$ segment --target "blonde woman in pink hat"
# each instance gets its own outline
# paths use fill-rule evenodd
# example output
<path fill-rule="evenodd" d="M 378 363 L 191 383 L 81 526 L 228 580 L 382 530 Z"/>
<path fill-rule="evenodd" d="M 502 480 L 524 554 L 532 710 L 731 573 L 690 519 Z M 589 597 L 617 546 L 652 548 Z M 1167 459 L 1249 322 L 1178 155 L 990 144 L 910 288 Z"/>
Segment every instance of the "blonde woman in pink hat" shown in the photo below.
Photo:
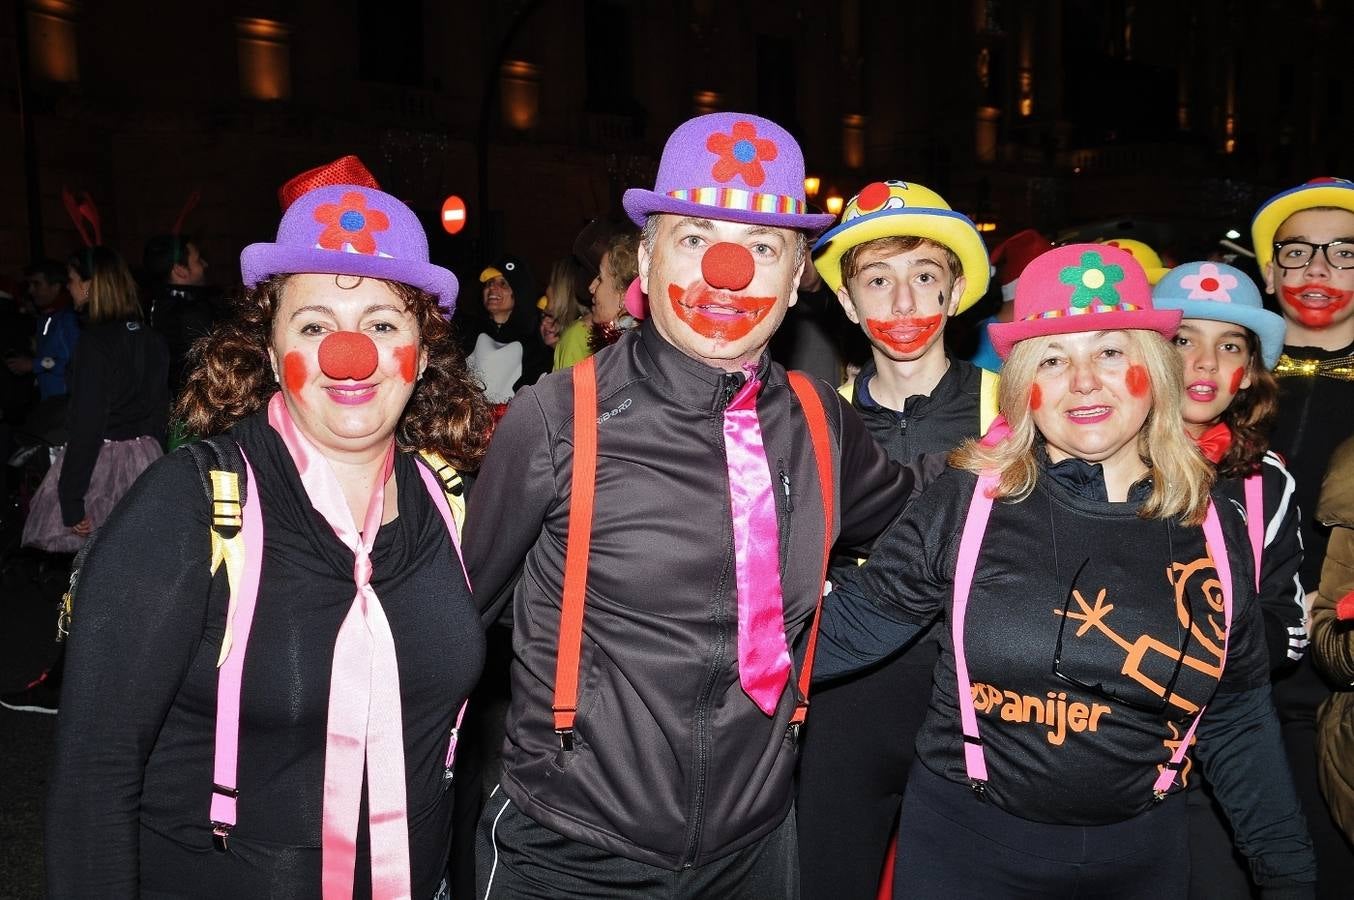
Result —
<path fill-rule="evenodd" d="M 1125 251 L 1101 245 L 1070 245 L 1041 254 L 1020 276 L 1012 322 L 990 326 L 994 346 L 1004 360 L 1000 399 L 1006 435 L 967 443 L 951 456 L 951 466 L 882 537 L 868 563 L 846 576 L 825 601 L 817 673 L 822 678 L 867 667 L 939 617 L 945 634 L 931 702 L 900 818 L 895 896 L 1073 896 L 1184 898 L 1188 887 L 1186 807 L 1179 793 L 1198 765 L 1207 773 L 1265 896 L 1310 896 L 1316 867 L 1287 770 L 1268 693 L 1268 663 L 1244 520 L 1232 503 L 1212 502 L 1213 471 L 1181 428 L 1182 367 L 1171 344 L 1181 313 L 1154 308 L 1145 272 Z"/>

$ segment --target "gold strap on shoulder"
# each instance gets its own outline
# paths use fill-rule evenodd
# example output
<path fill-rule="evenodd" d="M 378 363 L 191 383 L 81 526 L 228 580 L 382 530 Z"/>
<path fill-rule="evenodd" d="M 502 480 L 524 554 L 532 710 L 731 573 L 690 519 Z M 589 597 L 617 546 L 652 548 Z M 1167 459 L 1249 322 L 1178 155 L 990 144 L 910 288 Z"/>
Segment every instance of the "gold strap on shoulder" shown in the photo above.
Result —
<path fill-rule="evenodd" d="M 433 451 L 419 451 L 420 457 L 428 464 L 440 483 L 451 511 L 459 537 L 463 526 L 465 515 L 465 485 L 461 474 L 439 454 Z"/>
<path fill-rule="evenodd" d="M 209 470 L 212 492 L 211 556 L 210 571 L 213 576 L 224 563 L 229 589 L 229 603 L 225 622 L 226 626 L 217 663 L 218 667 L 225 661 L 231 649 L 233 638 L 233 625 L 238 603 L 238 592 L 244 565 L 243 510 L 240 498 L 239 475 L 233 472 L 218 470 Z"/>
<path fill-rule="evenodd" d="M 1293 377 L 1329 377 L 1339 380 L 1354 381 L 1354 355 L 1324 360 L 1306 359 L 1292 357 L 1285 353 L 1280 358 L 1273 372 L 1276 378 Z"/>

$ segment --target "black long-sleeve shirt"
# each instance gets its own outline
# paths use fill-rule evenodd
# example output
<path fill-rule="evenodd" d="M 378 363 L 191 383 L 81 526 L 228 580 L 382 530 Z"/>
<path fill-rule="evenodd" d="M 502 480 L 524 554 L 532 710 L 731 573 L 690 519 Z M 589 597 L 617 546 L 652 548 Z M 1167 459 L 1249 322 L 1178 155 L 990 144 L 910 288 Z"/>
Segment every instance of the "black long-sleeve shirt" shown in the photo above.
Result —
<path fill-rule="evenodd" d="M 1223 615 L 1217 577 L 1199 528 L 1137 517 L 1137 503 L 1106 503 L 1099 467 L 1071 461 L 1044 469 L 1031 495 L 1019 503 L 994 503 L 975 571 L 964 635 L 972 693 L 989 770 L 988 795 L 1002 809 L 1029 820 L 1087 825 L 1123 821 L 1149 808 L 1158 767 L 1169 759 L 1199 706 L 1208 705 L 1196 735 L 1200 760 L 1261 883 L 1313 881 L 1314 863 L 1267 695 L 1268 660 L 1244 525 L 1232 504 L 1218 504 L 1228 539 L 1235 607 L 1224 669 L 1221 673 Z M 816 672 L 824 677 L 870 665 L 950 609 L 959 540 L 977 476 L 953 469 L 937 480 L 883 536 L 867 563 L 842 582 L 824 602 Z M 952 639 L 946 626 L 929 715 L 918 739 L 918 759 L 935 773 L 966 784 Z M 1166 691 L 1181 700 L 1147 712 Z M 1187 764 L 1175 788 L 1190 776 Z"/>
<path fill-rule="evenodd" d="M 202 898 L 319 897 L 321 885 L 321 816 L 330 674 L 336 635 L 354 597 L 353 557 L 311 505 L 285 446 L 260 414 L 232 429 L 256 472 L 265 533 L 258 601 L 244 664 L 241 702 L 238 820 L 226 852 L 213 851 L 209 809 L 213 770 L 218 655 L 226 618 L 226 578 L 210 578 L 209 505 L 192 460 L 183 452 L 161 459 L 137 482 L 97 537 L 81 574 L 68 653 L 47 822 L 47 880 L 51 897 L 130 897 L 142 893 Z M 396 454 L 399 517 L 381 528 L 372 553 L 374 587 L 390 622 L 399 664 L 413 897 L 432 897 L 446 868 L 452 795 L 443 776 L 449 733 L 459 705 L 478 677 L 484 654 L 483 636 L 460 563 L 410 456 Z M 359 835 L 356 889 L 364 897 L 370 887 L 365 824 Z"/>
<path fill-rule="evenodd" d="M 103 441 L 150 436 L 164 443 L 169 407 L 168 378 L 169 354 L 164 339 L 137 320 L 101 322 L 87 327 L 76 348 L 69 381 L 68 440 L 58 486 L 63 521 L 67 526 L 79 523 L 85 516 L 84 499 Z"/>

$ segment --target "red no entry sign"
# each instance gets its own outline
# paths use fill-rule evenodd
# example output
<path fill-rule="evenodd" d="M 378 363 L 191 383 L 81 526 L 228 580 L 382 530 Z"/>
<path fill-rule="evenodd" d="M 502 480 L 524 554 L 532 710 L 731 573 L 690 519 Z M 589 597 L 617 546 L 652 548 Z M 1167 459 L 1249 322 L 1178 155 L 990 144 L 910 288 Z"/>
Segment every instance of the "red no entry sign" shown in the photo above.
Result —
<path fill-rule="evenodd" d="M 444 202 L 441 214 L 442 226 L 446 232 L 453 235 L 459 233 L 465 226 L 467 214 L 465 202 L 458 195 L 450 195 Z"/>

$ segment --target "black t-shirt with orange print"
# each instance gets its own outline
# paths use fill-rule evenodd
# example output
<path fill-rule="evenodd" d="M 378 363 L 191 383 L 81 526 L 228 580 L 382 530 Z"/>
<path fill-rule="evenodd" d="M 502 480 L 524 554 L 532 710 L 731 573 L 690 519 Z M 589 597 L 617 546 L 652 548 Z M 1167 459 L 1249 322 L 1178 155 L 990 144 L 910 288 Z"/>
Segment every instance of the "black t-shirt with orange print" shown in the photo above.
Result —
<path fill-rule="evenodd" d="M 1149 808 L 1159 767 L 1169 760 L 1200 706 L 1265 684 L 1268 666 L 1262 625 L 1247 563 L 1232 551 L 1236 594 L 1227 660 L 1219 682 L 1224 618 L 1221 590 L 1200 528 L 1138 517 L 1138 502 L 1108 503 L 1099 467 L 1073 461 L 1045 467 L 1032 494 L 1021 503 L 994 503 L 975 571 L 964 631 L 971 687 L 989 774 L 987 796 L 1007 812 L 1036 821 L 1083 825 L 1120 822 Z M 936 774 L 967 784 L 949 617 L 959 540 L 977 478 L 970 473 L 948 469 L 887 532 L 866 565 L 848 577 L 826 601 L 816 676 L 848 671 L 908 630 L 941 616 L 942 647 L 926 722 L 918 738 L 918 759 Z M 1177 789 L 1191 777 L 1192 763 L 1186 760 Z"/>

